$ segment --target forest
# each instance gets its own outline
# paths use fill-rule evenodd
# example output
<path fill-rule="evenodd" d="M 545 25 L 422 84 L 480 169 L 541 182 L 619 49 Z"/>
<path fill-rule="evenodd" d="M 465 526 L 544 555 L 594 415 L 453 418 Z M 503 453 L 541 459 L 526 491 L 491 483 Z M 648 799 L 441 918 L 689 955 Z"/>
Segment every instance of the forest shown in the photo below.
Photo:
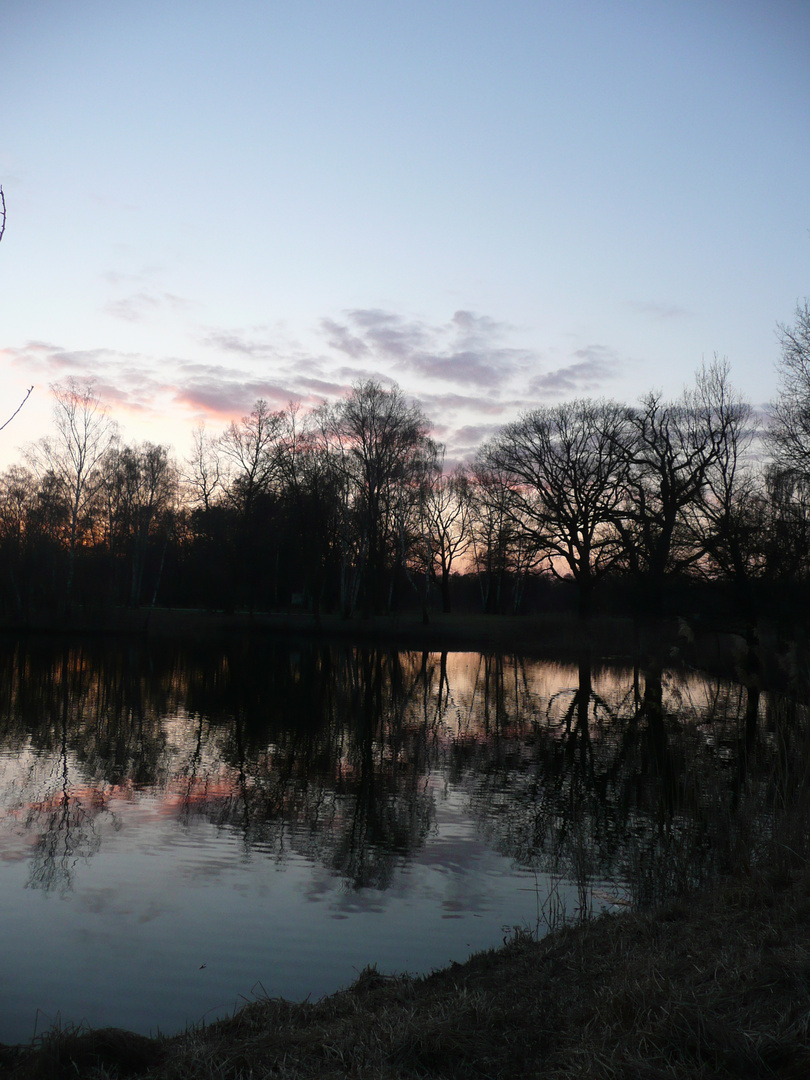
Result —
<path fill-rule="evenodd" d="M 53 385 L 53 428 L 0 475 L 0 616 L 8 626 L 84 611 L 153 605 L 231 611 L 295 610 L 365 616 L 407 610 L 423 613 L 457 610 L 518 614 L 572 608 L 584 615 L 614 607 L 651 615 L 704 607 L 755 620 L 759 614 L 797 610 L 810 572 L 810 309 L 806 301 L 780 330 L 779 389 L 768 417 L 761 417 L 733 387 L 727 361 L 705 364 L 676 401 L 651 390 L 633 405 L 611 400 L 577 399 L 528 411 L 481 446 L 472 462 L 449 468 L 428 416 L 396 386 L 369 380 L 357 383 L 343 399 L 307 411 L 294 404 L 276 412 L 259 399 L 249 414 L 216 433 L 197 427 L 189 454 L 180 460 L 169 445 L 127 444 L 91 382 Z"/>

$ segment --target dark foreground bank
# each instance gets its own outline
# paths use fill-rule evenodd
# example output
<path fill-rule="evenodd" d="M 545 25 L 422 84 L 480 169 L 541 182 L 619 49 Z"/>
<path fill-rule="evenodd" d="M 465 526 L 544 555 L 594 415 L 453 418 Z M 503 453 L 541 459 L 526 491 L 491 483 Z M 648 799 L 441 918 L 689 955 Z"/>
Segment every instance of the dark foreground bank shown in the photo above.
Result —
<path fill-rule="evenodd" d="M 351 988 L 315 1003 L 260 1000 L 246 1005 L 232 1018 L 172 1038 L 152 1040 L 115 1030 L 50 1033 L 34 1048 L 3 1048 L 0 1067 L 11 1080 L 72 1077 L 225 1080 L 360 1077 L 577 1077 L 652 1080 L 721 1077 L 810 1077 L 810 870 L 727 880 L 708 893 L 674 902 L 652 913 L 622 913 L 556 932 L 538 941 L 519 933 L 502 949 L 484 953 L 425 978 L 387 977 L 368 969 Z"/>
<path fill-rule="evenodd" d="M 405 648 L 438 650 L 499 648 L 533 652 L 555 650 L 577 651 L 591 641 L 600 653 L 604 645 L 611 655 L 632 652 L 638 634 L 632 620 L 624 617 L 597 617 L 584 621 L 569 613 L 522 616 L 471 614 L 433 614 L 426 623 L 419 615 L 409 614 L 345 618 L 332 614 L 318 616 L 298 611 L 254 612 L 231 612 L 171 608 L 135 609 L 122 607 L 102 610 L 74 610 L 70 616 L 44 616 L 25 625 L 0 625 L 0 632 L 9 635 L 23 633 L 118 636 L 194 640 L 228 639 L 247 635 L 335 640 L 360 644 L 384 644 Z M 653 637 L 677 635 L 678 620 L 661 620 L 654 623 Z"/>
<path fill-rule="evenodd" d="M 700 615 L 639 620 L 623 615 L 595 615 L 585 620 L 569 613 L 550 613 L 526 616 L 433 613 L 427 622 L 415 614 L 387 615 L 346 619 L 334 614 L 318 616 L 302 612 L 226 612 L 172 608 L 134 609 L 121 607 L 102 611 L 76 610 L 69 616 L 42 617 L 22 625 L 0 624 L 0 634 L 9 639 L 21 635 L 77 635 L 197 641 L 226 640 L 244 636 L 267 636 L 288 639 L 316 639 L 431 651 L 470 650 L 511 650 L 527 655 L 579 655 L 585 646 L 600 660 L 632 657 L 657 652 L 672 660 L 706 656 L 710 661 L 719 650 L 727 652 L 729 639 L 744 641 L 750 634 L 746 622 L 727 618 L 709 619 Z M 783 649 L 788 641 L 795 648 L 804 646 L 807 636 L 803 624 L 761 621 L 755 635 L 763 650 Z"/>

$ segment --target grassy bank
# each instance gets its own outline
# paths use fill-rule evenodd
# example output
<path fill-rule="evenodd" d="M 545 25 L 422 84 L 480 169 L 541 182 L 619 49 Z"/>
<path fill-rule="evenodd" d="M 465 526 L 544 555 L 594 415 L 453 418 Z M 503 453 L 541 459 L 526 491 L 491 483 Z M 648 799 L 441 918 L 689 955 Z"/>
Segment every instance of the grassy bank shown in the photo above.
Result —
<path fill-rule="evenodd" d="M 312 1004 L 263 999 L 247 1005 L 232 1018 L 170 1039 L 151 1040 L 117 1031 L 51 1033 L 34 1049 L 5 1050 L 0 1063 L 12 1080 L 67 1077 L 225 1080 L 360 1077 L 573 1077 L 669 1080 L 721 1077 L 806 1078 L 810 1073 L 810 873 L 804 871 L 726 880 L 709 892 L 670 903 L 655 912 L 608 915 L 575 928 L 564 928 L 538 941 L 519 933 L 501 950 L 484 953 L 425 978 L 387 977 L 368 969 L 350 989 Z"/>

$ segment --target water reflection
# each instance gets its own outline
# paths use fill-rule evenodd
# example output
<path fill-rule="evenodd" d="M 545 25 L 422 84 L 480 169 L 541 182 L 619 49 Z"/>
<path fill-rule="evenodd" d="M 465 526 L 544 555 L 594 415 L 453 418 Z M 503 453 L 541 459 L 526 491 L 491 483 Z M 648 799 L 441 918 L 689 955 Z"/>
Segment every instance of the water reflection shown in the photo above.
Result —
<path fill-rule="evenodd" d="M 665 668 L 655 656 L 634 667 L 595 665 L 587 654 L 572 665 L 499 655 L 427 653 L 240 640 L 223 647 L 85 642 L 57 643 L 7 641 L 0 652 L 0 860 L 25 865 L 27 888 L 63 897 L 79 892 L 118 834 L 158 836 L 163 847 L 182 842 L 191 850 L 203 834 L 237 845 L 246 866 L 311 867 L 304 894 L 313 904 L 323 895 L 325 879 L 337 879 L 356 902 L 352 910 L 377 909 L 388 891 L 407 902 L 407 873 L 418 864 L 469 875 L 442 914 L 474 909 L 478 891 L 458 835 L 447 831 L 447 813 L 464 816 L 480 839 L 515 865 L 514 889 L 526 888 L 526 872 L 561 876 L 574 884 L 580 910 L 590 910 L 595 892 L 646 903 L 719 870 L 743 848 L 728 835 L 733 812 L 745 803 L 749 834 L 765 833 L 775 806 L 793 798 L 786 775 L 774 769 L 774 761 L 798 753 L 806 716 L 760 691 L 754 676 L 746 686 Z M 202 904 L 199 892 L 183 903 Z"/>
<path fill-rule="evenodd" d="M 596 668 L 584 654 L 577 668 L 557 669 L 558 688 L 545 687 L 534 693 L 534 719 L 462 748 L 457 760 L 457 777 L 465 780 L 474 812 L 488 835 L 518 862 L 560 872 L 583 887 L 600 881 L 623 885 L 635 904 L 651 903 L 727 869 L 735 845 L 728 840 L 732 809 L 739 800 L 751 768 L 764 778 L 774 774 L 769 733 L 775 730 L 800 742 L 806 731 L 806 718 L 786 717 L 783 704 L 765 698 L 764 723 L 760 690 L 697 675 L 665 670 L 655 657 L 636 670 Z M 500 715 L 527 713 L 516 699 L 531 693 L 525 673 L 513 682 L 516 703 L 508 707 L 503 690 L 498 695 Z M 765 828 L 770 817 L 774 799 L 750 800 L 753 828 Z M 495 671 L 492 684 L 503 687 L 503 672 Z M 583 908 L 590 908 L 586 890 L 581 890 Z"/>
<path fill-rule="evenodd" d="M 280 859 L 290 849 L 339 873 L 352 888 L 387 888 L 396 864 L 426 842 L 436 818 L 433 776 L 463 787 L 483 831 L 524 865 L 567 865 L 572 875 L 634 883 L 640 900 L 709 871 L 708 806 L 738 797 L 768 729 L 760 723 L 760 691 L 666 670 L 654 659 L 638 670 L 594 667 L 586 654 L 576 667 L 500 656 L 412 653 L 239 642 L 223 651 L 70 645 L 55 652 L 42 645 L 11 644 L 0 657 L 7 698 L 2 720 L 4 821 L 30 838 L 30 886 L 58 890 L 71 889 L 79 864 L 101 851 L 104 829 L 116 828 L 124 808 L 148 792 L 182 828 L 197 817 L 238 834 L 244 849 Z"/>

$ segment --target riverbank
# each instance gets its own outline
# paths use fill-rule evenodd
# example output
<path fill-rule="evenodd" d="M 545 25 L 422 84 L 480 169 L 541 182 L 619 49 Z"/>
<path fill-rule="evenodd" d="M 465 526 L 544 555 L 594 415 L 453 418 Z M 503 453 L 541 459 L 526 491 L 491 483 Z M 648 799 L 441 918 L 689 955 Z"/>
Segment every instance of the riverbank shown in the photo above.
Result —
<path fill-rule="evenodd" d="M 539 653 L 547 655 L 549 651 L 580 652 L 583 644 L 591 642 L 598 645 L 598 651 L 630 655 L 634 646 L 635 629 L 631 620 L 619 618 L 595 618 L 586 623 L 573 615 L 511 616 L 472 614 L 433 614 L 427 624 L 416 614 L 344 618 L 331 614 L 318 617 L 302 612 L 232 613 L 154 609 L 150 614 L 121 612 L 118 617 L 122 621 L 134 618 L 137 627 L 139 615 L 147 634 L 154 637 L 230 637 L 240 634 L 270 635 L 286 638 L 317 638 L 431 651 L 509 649 L 528 654 Z M 668 637 L 673 631 L 674 623 L 661 628 Z"/>
<path fill-rule="evenodd" d="M 195 643 L 233 640 L 240 637 L 274 637 L 288 642 L 313 641 L 424 651 L 512 652 L 527 656 L 580 661 L 586 654 L 592 662 L 656 663 L 690 666 L 737 679 L 747 686 L 754 680 L 761 688 L 781 689 L 808 676 L 808 641 L 803 627 L 761 622 L 752 641 L 747 626 L 722 620 L 714 624 L 704 618 L 661 618 L 640 623 L 628 617 L 597 615 L 585 620 L 568 613 L 515 616 L 433 613 L 426 624 L 417 613 L 345 619 L 333 614 L 320 616 L 298 611 L 258 613 L 169 608 L 140 609 L 118 608 L 99 612 L 75 612 L 69 620 L 52 617 L 0 630 L 6 638 L 55 634 Z"/>
<path fill-rule="evenodd" d="M 572 614 L 517 616 L 433 613 L 426 624 L 419 615 L 410 613 L 345 619 L 335 613 L 317 616 L 302 611 L 230 612 L 174 608 L 135 609 L 123 607 L 101 611 L 74 611 L 69 618 L 46 614 L 22 624 L 2 627 L 5 634 L 91 634 L 198 640 L 229 638 L 241 635 L 264 635 L 288 638 L 316 638 L 434 650 L 508 648 L 534 652 L 557 648 L 579 650 L 585 638 L 605 642 L 621 651 L 632 651 L 635 630 L 631 619 L 597 616 L 585 623 Z M 675 624 L 666 624 L 669 632 Z"/>
<path fill-rule="evenodd" d="M 505 946 L 422 978 L 392 977 L 367 969 L 351 988 L 312 1004 L 258 999 L 230 1018 L 172 1038 L 152 1040 L 119 1031 L 52 1032 L 35 1048 L 7 1048 L 0 1053 L 0 1065 L 11 1080 L 36 1080 L 80 1076 L 92 1080 L 126 1076 L 149 1080 L 270 1080 L 308 1080 L 356 1076 L 390 1080 L 420 1077 L 569 1077 L 692 1080 L 722 1077 L 804 1078 L 810 1074 L 810 873 L 807 869 L 723 881 L 709 892 L 674 901 L 653 912 L 606 915 L 584 925 L 557 930 L 538 941 L 519 931 Z"/>

